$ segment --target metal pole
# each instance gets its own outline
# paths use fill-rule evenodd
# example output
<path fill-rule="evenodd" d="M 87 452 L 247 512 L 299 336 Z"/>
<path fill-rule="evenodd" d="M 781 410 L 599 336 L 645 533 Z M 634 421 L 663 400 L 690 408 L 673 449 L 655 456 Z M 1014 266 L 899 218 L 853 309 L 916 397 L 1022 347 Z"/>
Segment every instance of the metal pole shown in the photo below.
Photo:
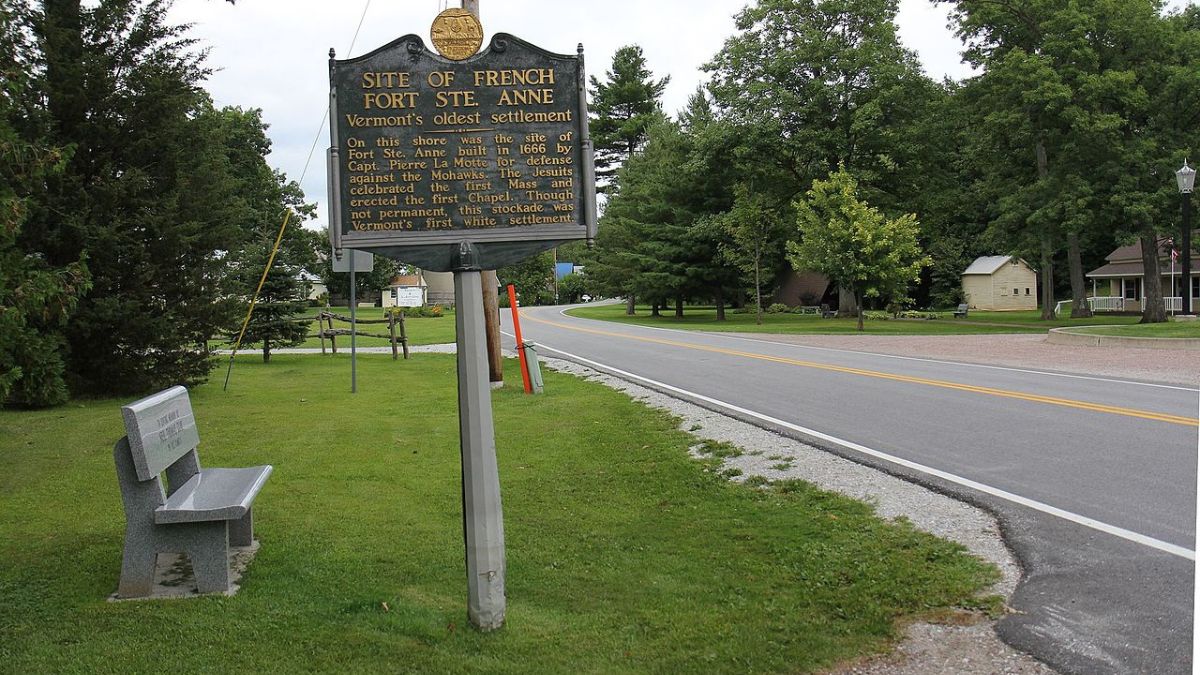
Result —
<path fill-rule="evenodd" d="M 356 285 L 355 262 L 356 251 L 352 249 L 347 249 L 350 256 L 349 264 L 350 286 L 350 304 L 351 332 L 350 336 L 351 342 L 351 377 L 352 393 L 357 393 L 356 378 L 356 308 L 357 304 L 356 295 Z"/>
<path fill-rule="evenodd" d="M 468 618 L 471 624 L 485 632 L 503 627 L 506 610 L 505 584 L 506 566 L 502 512 L 494 435 L 480 271 L 473 269 L 455 271 L 457 359 L 464 536 L 468 582 Z"/>
<path fill-rule="evenodd" d="M 1181 315 L 1191 315 L 1191 293 L 1192 287 L 1191 270 L 1191 194 L 1185 191 L 1182 195 L 1183 203 L 1183 227 L 1181 273 L 1183 288 L 1181 294 Z"/>

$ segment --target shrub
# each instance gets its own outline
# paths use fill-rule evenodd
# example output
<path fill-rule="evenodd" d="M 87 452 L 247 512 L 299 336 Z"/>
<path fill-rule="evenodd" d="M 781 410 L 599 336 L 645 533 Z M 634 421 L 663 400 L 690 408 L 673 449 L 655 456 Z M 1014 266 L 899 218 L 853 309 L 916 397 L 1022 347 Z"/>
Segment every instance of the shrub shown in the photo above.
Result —
<path fill-rule="evenodd" d="M 766 312 L 771 314 L 786 313 L 791 309 L 785 304 L 781 303 L 774 303 L 766 308 Z"/>
<path fill-rule="evenodd" d="M 444 308 L 439 304 L 415 307 L 393 307 L 385 311 L 389 314 L 398 316 L 402 314 L 407 318 L 439 318 L 444 316 Z"/>

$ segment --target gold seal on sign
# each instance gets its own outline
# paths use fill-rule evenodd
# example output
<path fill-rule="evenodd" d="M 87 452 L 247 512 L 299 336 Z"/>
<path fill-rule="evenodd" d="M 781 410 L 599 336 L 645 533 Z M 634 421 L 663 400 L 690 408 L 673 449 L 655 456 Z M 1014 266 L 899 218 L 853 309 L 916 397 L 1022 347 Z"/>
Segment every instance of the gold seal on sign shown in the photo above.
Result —
<path fill-rule="evenodd" d="M 455 61 L 462 61 L 476 54 L 482 44 L 483 34 L 481 23 L 471 12 L 460 8 L 451 8 L 440 13 L 435 19 L 431 28 L 431 39 L 438 52 L 445 58 Z"/>

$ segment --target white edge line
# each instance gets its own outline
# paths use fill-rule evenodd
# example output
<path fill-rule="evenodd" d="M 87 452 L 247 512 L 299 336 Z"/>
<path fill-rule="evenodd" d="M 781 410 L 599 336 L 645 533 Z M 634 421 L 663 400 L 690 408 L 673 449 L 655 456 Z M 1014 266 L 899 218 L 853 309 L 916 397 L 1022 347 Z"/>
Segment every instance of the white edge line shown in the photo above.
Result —
<path fill-rule="evenodd" d="M 637 324 L 627 324 L 574 316 L 566 314 L 567 310 L 577 308 L 577 305 L 559 310 L 559 315 L 572 320 L 595 321 L 603 323 L 613 324 L 674 333 L 680 335 L 696 334 L 787 347 L 791 347 L 844 354 L 871 355 L 876 357 L 996 370 L 1084 380 L 1198 392 L 1200 388 L 1137 381 L 1133 380 L 1084 375 L 983 364 L 890 354 L 867 351 L 861 351 L 775 341 L 759 338 L 752 338 L 714 331 L 694 331 Z"/>
<path fill-rule="evenodd" d="M 966 478 L 885 453 L 868 447 L 722 401 L 641 376 L 539 343 L 539 347 L 629 379 L 643 382 L 662 389 L 704 402 L 821 440 L 847 448 L 866 455 L 965 487 L 1114 536 L 1193 561 L 1197 559 L 1195 551 L 1065 510 Z"/>

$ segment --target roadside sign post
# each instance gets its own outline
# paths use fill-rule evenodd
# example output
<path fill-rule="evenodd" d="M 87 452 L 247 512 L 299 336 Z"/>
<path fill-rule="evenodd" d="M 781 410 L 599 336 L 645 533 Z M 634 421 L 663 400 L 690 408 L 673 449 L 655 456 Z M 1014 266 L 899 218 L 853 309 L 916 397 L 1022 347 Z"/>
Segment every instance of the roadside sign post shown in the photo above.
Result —
<path fill-rule="evenodd" d="M 350 340 L 351 346 L 351 393 L 357 393 L 356 366 L 356 310 L 357 306 L 356 285 L 356 273 L 359 269 L 366 272 L 373 271 L 373 258 L 372 254 L 347 248 L 340 257 L 335 250 L 333 261 L 333 271 L 338 272 L 349 272 L 349 287 L 351 330 Z"/>
<path fill-rule="evenodd" d="M 416 35 L 407 35 L 362 56 L 338 61 L 330 50 L 331 144 L 328 159 L 330 182 L 330 240 L 335 251 L 350 248 L 370 251 L 431 271 L 454 272 L 464 539 L 468 580 L 468 619 L 481 631 L 502 627 L 506 610 L 504 533 L 492 414 L 480 272 L 511 264 L 568 241 L 594 238 L 596 221 L 595 175 L 588 125 L 582 44 L 575 55 L 553 54 L 508 34 L 499 33 L 481 50 L 483 32 L 477 18 L 465 9 L 452 8 L 439 15 L 430 31 L 436 54 Z"/>

